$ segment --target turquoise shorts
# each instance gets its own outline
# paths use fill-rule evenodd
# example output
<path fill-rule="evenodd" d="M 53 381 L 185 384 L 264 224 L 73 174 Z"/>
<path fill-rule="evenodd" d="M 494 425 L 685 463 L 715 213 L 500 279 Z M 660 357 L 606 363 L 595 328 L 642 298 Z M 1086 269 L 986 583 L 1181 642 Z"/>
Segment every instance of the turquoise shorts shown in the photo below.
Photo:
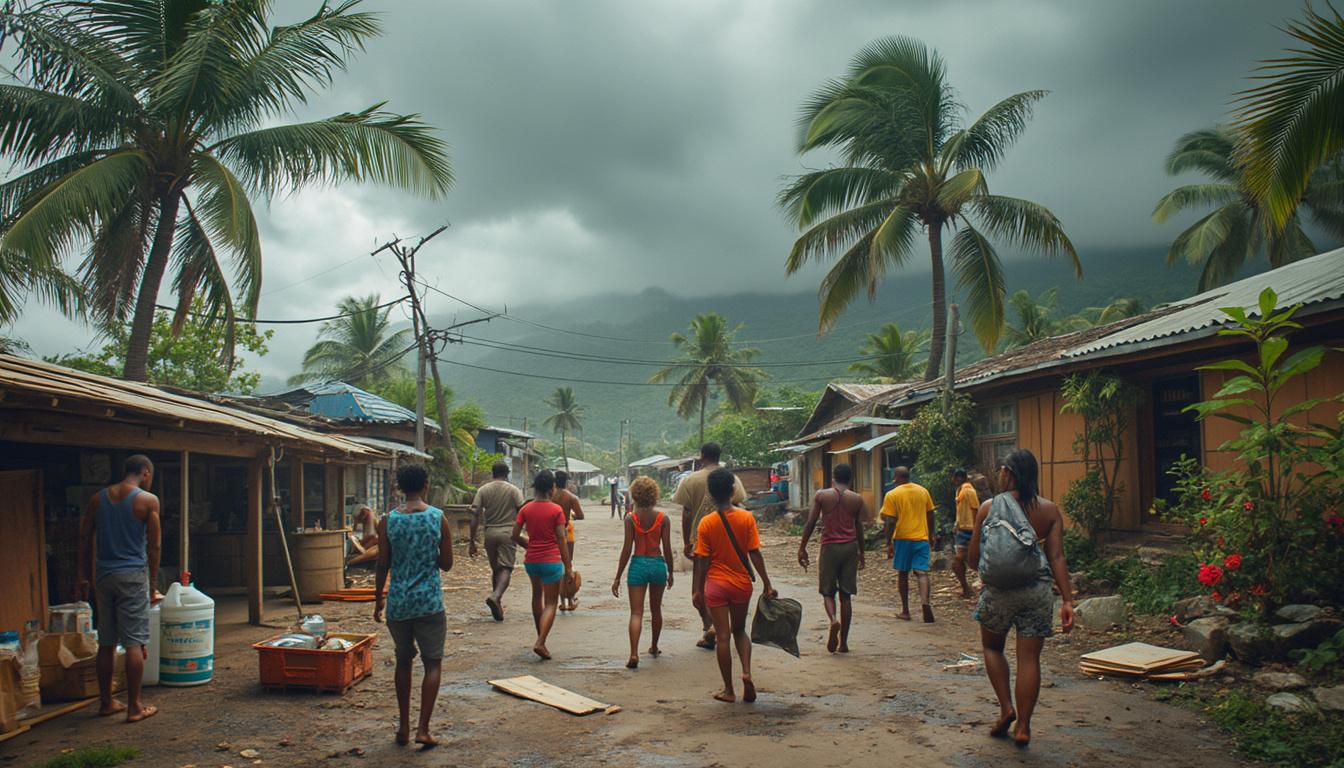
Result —
<path fill-rule="evenodd" d="M 668 572 L 665 560 L 661 557 L 635 555 L 630 561 L 627 579 L 627 584 L 632 587 L 647 586 L 651 584 L 665 585 L 668 577 Z"/>
<path fill-rule="evenodd" d="M 919 572 L 927 572 L 930 568 L 931 552 L 928 540 L 894 540 L 893 545 L 894 554 L 893 561 L 894 570 L 902 572 L 914 571 Z"/>
<path fill-rule="evenodd" d="M 536 577 L 544 584 L 552 584 L 560 582 L 563 578 L 564 574 L 564 566 L 562 562 L 550 562 L 546 563 L 525 563 L 525 572 L 531 577 Z"/>

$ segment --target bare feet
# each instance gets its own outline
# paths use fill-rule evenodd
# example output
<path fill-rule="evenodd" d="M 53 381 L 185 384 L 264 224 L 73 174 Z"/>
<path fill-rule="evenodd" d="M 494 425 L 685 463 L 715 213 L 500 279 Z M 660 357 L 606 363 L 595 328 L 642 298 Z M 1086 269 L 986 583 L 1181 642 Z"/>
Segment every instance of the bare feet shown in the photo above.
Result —
<path fill-rule="evenodd" d="M 658 646 L 655 645 L 650 647 L 647 651 L 648 654 L 653 657 L 657 657 L 661 655 L 661 651 Z"/>
<path fill-rule="evenodd" d="M 969 599 L 974 596 L 972 592 L 969 588 L 964 588 L 961 593 L 961 597 L 964 599 Z"/>
<path fill-rule="evenodd" d="M 714 694 L 713 698 L 719 701 L 729 703 L 734 703 L 736 699 L 734 692 L 730 689 L 726 689 L 715 694 Z"/>
<path fill-rule="evenodd" d="M 638 656 L 631 655 L 625 665 L 627 669 L 636 669 L 639 665 L 639 661 Z"/>
<path fill-rule="evenodd" d="M 438 740 L 427 731 L 418 730 L 415 739 L 416 743 L 426 747 L 433 747 L 438 745 Z"/>
<path fill-rule="evenodd" d="M 896 618 L 903 621 L 911 621 L 911 616 L 908 611 L 904 611 L 896 615 Z"/>
<path fill-rule="evenodd" d="M 935 623 L 934 615 L 931 606 L 925 603 L 922 608 L 924 623 Z"/>
<path fill-rule="evenodd" d="M 708 650 L 714 650 L 716 645 L 716 635 L 714 630 L 708 630 L 703 635 L 701 640 L 695 646 Z"/>
<path fill-rule="evenodd" d="M 538 644 L 533 646 L 533 652 L 543 660 L 549 660 L 552 658 L 547 648 L 543 644 Z"/>
<path fill-rule="evenodd" d="M 128 714 L 126 722 L 133 723 L 147 719 L 157 714 L 158 708 L 153 705 L 140 705 L 137 710 L 127 710 Z"/>
<path fill-rule="evenodd" d="M 1016 714 L 1015 710 L 1011 710 L 1001 713 L 1000 717 L 990 732 L 990 737 L 1001 738 L 1008 736 L 1008 730 L 1011 725 L 1016 719 Z"/>
<path fill-rule="evenodd" d="M 850 652 L 849 648 L 846 641 L 842 641 L 839 647 L 837 652 L 842 654 L 846 654 Z"/>
<path fill-rule="evenodd" d="M 1013 740 L 1016 747 L 1023 748 L 1029 746 L 1031 736 L 1029 727 L 1019 723 L 1014 733 Z"/>
<path fill-rule="evenodd" d="M 126 711 L 126 706 L 115 700 L 111 700 L 109 705 L 101 706 L 98 714 L 102 717 L 110 716 L 122 712 Z"/>
<path fill-rule="evenodd" d="M 832 621 L 830 625 L 827 646 L 828 652 L 835 653 L 839 645 L 839 638 L 841 627 L 839 621 Z"/>
<path fill-rule="evenodd" d="M 396 744 L 403 746 L 408 745 L 410 741 L 409 727 L 402 727 L 396 733 L 395 740 Z"/>
<path fill-rule="evenodd" d="M 492 596 L 486 598 L 485 602 L 491 613 L 495 621 L 499 622 L 503 622 L 503 614 L 502 607 L 496 599 Z"/>
<path fill-rule="evenodd" d="M 743 676 L 742 680 L 744 687 L 743 701 L 747 703 L 753 703 L 756 699 L 756 690 L 750 676 Z"/>

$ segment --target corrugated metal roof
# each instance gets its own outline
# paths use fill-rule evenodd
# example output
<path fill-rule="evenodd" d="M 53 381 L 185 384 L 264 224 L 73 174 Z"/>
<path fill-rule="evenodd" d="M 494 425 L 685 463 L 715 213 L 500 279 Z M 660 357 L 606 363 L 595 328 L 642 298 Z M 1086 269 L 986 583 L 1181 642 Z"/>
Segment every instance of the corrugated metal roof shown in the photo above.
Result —
<path fill-rule="evenodd" d="M 374 394 L 344 382 L 328 381 L 304 385 L 298 389 L 265 398 L 292 403 L 304 403 L 310 412 L 335 420 L 386 423 L 413 423 L 417 420 L 415 412 Z M 438 422 L 426 417 L 425 423 L 427 427 L 439 432 Z"/>
<path fill-rule="evenodd" d="M 630 468 L 640 468 L 654 465 L 667 460 L 671 457 L 661 454 L 656 454 L 649 456 L 630 462 L 627 466 Z"/>
<path fill-rule="evenodd" d="M 493 431 L 502 435 L 506 435 L 527 440 L 536 439 L 536 435 L 532 433 L 520 430 L 510 428 L 498 427 L 490 425 L 483 426 L 481 431 Z"/>
<path fill-rule="evenodd" d="M 858 402 L 870 399 L 903 385 L 899 384 L 850 383 L 834 383 L 830 385 L 847 396 L 851 400 Z"/>
<path fill-rule="evenodd" d="M 432 454 L 425 451 L 417 450 L 414 446 L 393 441 L 357 435 L 348 435 L 347 439 L 391 453 L 406 455 L 428 460 L 433 458 Z"/>
<path fill-rule="evenodd" d="M 1311 305 L 1344 298 L 1344 248 L 1305 259 L 1204 292 L 1168 306 L 1168 311 L 1151 319 L 1065 351 L 1063 356 L 1074 358 L 1109 349 L 1175 336 L 1224 324 L 1227 318 L 1219 308 L 1234 306 L 1248 308 L 1248 315 L 1259 316 L 1258 297 L 1265 288 L 1271 288 L 1277 293 L 1280 308 L 1296 304 Z"/>
<path fill-rule="evenodd" d="M 567 470 L 570 474 L 587 474 L 599 472 L 602 470 L 595 465 L 582 460 L 570 457 L 562 468 Z"/>
<path fill-rule="evenodd" d="M 858 451 L 870 451 L 874 448 L 879 446 L 894 439 L 898 436 L 899 432 L 891 432 L 873 438 L 845 449 L 828 452 L 833 455 L 838 455 Z"/>
<path fill-rule="evenodd" d="M 164 418 L 209 431 L 229 431 L 329 454 L 364 457 L 387 457 L 383 452 L 336 435 L 318 433 L 283 421 L 183 394 L 164 391 L 151 385 L 92 374 L 57 365 L 0 354 L 0 388 L 17 392 L 27 392 Z"/>

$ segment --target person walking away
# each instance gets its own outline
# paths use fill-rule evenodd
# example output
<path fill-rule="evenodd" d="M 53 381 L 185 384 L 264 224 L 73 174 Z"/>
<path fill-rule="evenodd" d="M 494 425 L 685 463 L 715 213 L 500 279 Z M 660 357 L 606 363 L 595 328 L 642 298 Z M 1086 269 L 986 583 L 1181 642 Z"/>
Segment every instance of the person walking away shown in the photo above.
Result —
<path fill-rule="evenodd" d="M 685 476 L 677 486 L 671 503 L 681 508 L 681 521 L 683 552 L 688 561 L 694 561 L 696 540 L 699 524 L 707 514 L 715 510 L 716 506 L 708 491 L 708 476 L 718 468 L 722 450 L 718 444 L 710 442 L 701 446 L 699 468 Z M 715 648 L 716 635 L 710 613 L 702 606 L 697 606 L 702 621 L 702 638 L 696 643 L 697 647 L 711 650 Z M 735 504 L 745 503 L 747 495 L 740 481 L 735 476 L 731 502 Z"/>
<path fill-rule="evenodd" d="M 139 722 L 156 714 L 159 708 L 142 702 L 141 694 L 144 666 L 148 654 L 150 606 L 162 599 L 155 586 L 161 553 L 160 500 L 146 489 L 152 486 L 153 466 L 148 457 L 137 453 L 124 460 L 122 480 L 91 496 L 80 524 L 79 577 L 75 590 L 77 600 L 88 600 L 91 576 L 98 615 L 98 648 L 96 667 L 100 696 L 100 716 L 109 716 L 125 711 L 127 723 Z M 128 701 L 125 706 L 113 699 L 113 677 L 117 643 L 125 647 L 125 670 Z"/>
<path fill-rule="evenodd" d="M 659 485 L 649 477 L 639 477 L 630 485 L 629 492 L 635 503 L 635 511 L 624 518 L 624 541 L 619 560 L 618 569 L 612 584 L 612 595 L 619 598 L 620 578 L 629 564 L 628 588 L 631 613 L 629 623 L 630 654 L 626 666 L 632 670 L 639 665 L 638 645 L 642 627 L 645 593 L 649 597 L 652 637 L 649 656 L 660 656 L 659 641 L 662 628 L 662 602 L 664 590 L 673 586 L 674 557 L 671 540 L 671 528 L 664 513 L 655 509 L 660 493 Z"/>
<path fill-rule="evenodd" d="M 752 567 L 759 573 L 764 593 L 772 597 L 777 595 L 770 582 L 760 550 L 760 541 L 756 520 L 750 512 L 734 506 L 733 499 L 739 483 L 730 471 L 721 467 L 712 471 L 707 478 L 707 489 L 715 508 L 698 525 L 692 604 L 710 613 L 717 636 L 724 641 L 716 644 L 716 656 L 725 687 L 713 697 L 726 703 L 735 701 L 732 673 L 731 645 L 726 642 L 730 636 L 736 648 L 742 668 L 743 700 L 748 703 L 755 702 L 756 694 L 751 672 L 751 640 L 746 624 L 754 577 Z"/>
<path fill-rule="evenodd" d="M 389 633 L 393 639 L 396 665 L 394 679 L 399 715 L 396 743 L 403 746 L 409 743 L 409 715 L 413 662 L 418 652 L 424 668 L 419 717 L 415 740 L 419 745 L 434 746 L 439 742 L 430 732 L 430 722 L 440 686 L 446 627 L 440 571 L 449 572 L 454 564 L 450 527 L 441 510 L 428 504 L 424 498 L 428 485 L 428 472 L 422 464 L 404 464 L 397 469 L 397 483 L 406 500 L 378 523 L 378 532 L 381 543 L 376 571 L 374 622 L 382 622 L 385 610 Z"/>
<path fill-rule="evenodd" d="M 521 490 L 508 481 L 510 466 L 501 460 L 492 465 L 492 480 L 479 487 L 471 504 L 472 514 L 469 526 L 470 536 L 468 551 L 469 557 L 476 557 L 478 552 L 477 541 L 478 529 L 484 525 L 484 545 L 491 572 L 491 593 L 484 601 L 495 621 L 504 621 L 503 598 L 509 586 L 516 559 L 516 547 L 511 536 L 513 522 L 524 501 Z"/>
<path fill-rule="evenodd" d="M 852 468 L 847 463 L 839 463 L 832 470 L 833 487 L 816 492 L 804 529 L 798 553 L 799 564 L 806 570 L 810 563 L 807 546 L 820 519 L 822 527 L 819 564 L 819 588 L 830 624 L 827 646 L 828 652 L 849 653 L 848 640 L 852 619 L 852 597 L 857 594 L 858 572 L 866 567 L 864 548 L 861 534 L 865 503 L 861 495 L 851 490 Z M 837 618 L 836 594 L 839 593 L 839 617 Z"/>
<path fill-rule="evenodd" d="M 999 471 L 999 487 L 1006 490 L 981 506 L 975 518 L 973 538 L 968 548 L 969 563 L 988 568 L 988 562 L 982 562 L 982 536 L 991 515 L 1022 518 L 1029 524 L 1044 547 L 1037 580 L 1017 589 L 1002 589 L 986 584 L 982 592 L 973 618 L 980 623 L 986 673 L 1000 705 L 1000 716 L 989 734 L 994 737 L 1007 737 L 1009 727 L 1016 721 L 1013 739 L 1018 747 L 1027 747 L 1031 738 L 1031 719 L 1040 694 L 1040 657 L 1045 639 L 1052 634 L 1053 582 L 1061 597 L 1060 618 L 1063 632 L 1069 633 L 1073 626 L 1073 601 L 1062 541 L 1064 523 L 1057 504 L 1038 495 L 1038 466 L 1034 455 L 1023 448 L 1008 455 Z M 1010 688 L 1010 671 L 1004 651 L 1008 630 L 1017 629 L 1016 653 L 1017 661 L 1016 708 Z"/>
<path fill-rule="evenodd" d="M 570 477 L 566 471 L 561 470 L 554 473 L 555 490 L 552 500 L 560 506 L 565 513 L 566 521 L 565 538 L 570 552 L 571 562 L 574 555 L 576 537 L 573 521 L 585 519 L 580 498 L 567 488 Z M 559 610 L 570 611 L 577 609 L 578 600 L 576 595 L 573 599 L 560 598 Z"/>
<path fill-rule="evenodd" d="M 609 479 L 610 492 L 609 496 L 610 500 L 610 517 L 613 518 L 617 516 L 619 503 L 619 479 L 615 476 L 611 476 Z"/>
<path fill-rule="evenodd" d="M 895 488 L 886 494 L 881 512 L 884 521 L 884 537 L 887 541 L 887 554 L 899 575 L 898 582 L 902 611 L 896 618 L 908 621 L 912 618 L 909 609 L 909 576 L 912 571 L 915 575 L 925 623 L 934 623 L 934 616 L 930 603 L 930 586 L 928 572 L 930 567 L 934 526 L 933 514 L 935 507 L 931 496 L 926 488 L 910 481 L 910 470 L 901 466 L 894 469 Z"/>
<path fill-rule="evenodd" d="M 566 537 L 566 516 L 560 505 L 553 501 L 556 477 L 550 470 L 544 470 L 537 474 L 533 482 L 534 498 L 522 506 L 517 516 L 512 532 L 513 541 L 525 549 L 525 570 L 532 585 L 532 610 L 537 637 L 533 650 L 542 660 L 549 660 L 551 656 L 546 643 L 555 620 L 562 581 L 571 575 L 571 556 Z"/>
<path fill-rule="evenodd" d="M 975 515 L 980 505 L 978 494 L 969 480 L 967 470 L 957 469 L 953 474 L 952 480 L 955 493 L 956 514 L 953 571 L 961 587 L 961 597 L 970 598 L 972 594 L 967 578 L 966 556 L 968 547 L 973 535 Z"/>

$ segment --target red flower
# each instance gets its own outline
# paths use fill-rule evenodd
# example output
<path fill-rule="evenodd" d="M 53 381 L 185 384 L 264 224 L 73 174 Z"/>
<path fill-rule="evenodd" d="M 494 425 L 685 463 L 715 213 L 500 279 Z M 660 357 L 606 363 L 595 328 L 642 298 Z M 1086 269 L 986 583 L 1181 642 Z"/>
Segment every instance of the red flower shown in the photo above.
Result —
<path fill-rule="evenodd" d="M 1211 599 L 1212 599 L 1216 602 L 1222 603 L 1223 599 L 1221 593 L 1215 590 L 1211 595 Z"/>
<path fill-rule="evenodd" d="M 1221 549 L 1225 544 L 1225 539 L 1221 536 L 1216 539 L 1216 545 Z"/>
<path fill-rule="evenodd" d="M 1243 506 L 1244 510 L 1249 511 L 1254 510 L 1254 503 L 1248 500 L 1244 502 Z"/>
<path fill-rule="evenodd" d="M 1262 584 L 1256 584 L 1249 589 L 1250 593 L 1257 596 L 1262 596 L 1267 594 L 1267 588 Z"/>
<path fill-rule="evenodd" d="M 1199 523 L 1201 526 L 1209 524 L 1208 523 L 1208 518 L 1206 517 L 1200 517 L 1199 519 Z"/>
<path fill-rule="evenodd" d="M 1233 553 L 1227 556 L 1224 561 L 1224 568 L 1230 571 L 1236 571 L 1242 566 L 1242 557 L 1238 554 Z"/>
<path fill-rule="evenodd" d="M 1221 582 L 1224 576 L 1223 569 L 1215 565 L 1205 565 L 1199 570 L 1198 579 L 1200 583 L 1208 587 L 1215 587 Z"/>
<path fill-rule="evenodd" d="M 1240 603 L 1242 597 L 1240 593 L 1234 591 L 1228 595 L 1227 602 L 1235 605 L 1236 604 Z"/>
<path fill-rule="evenodd" d="M 1344 528 L 1344 518 L 1337 514 L 1331 516 L 1328 520 L 1328 524 L 1338 529 Z"/>
<path fill-rule="evenodd" d="M 1201 499 L 1205 501 L 1211 500 L 1211 493 L 1207 489 L 1201 492 Z"/>

